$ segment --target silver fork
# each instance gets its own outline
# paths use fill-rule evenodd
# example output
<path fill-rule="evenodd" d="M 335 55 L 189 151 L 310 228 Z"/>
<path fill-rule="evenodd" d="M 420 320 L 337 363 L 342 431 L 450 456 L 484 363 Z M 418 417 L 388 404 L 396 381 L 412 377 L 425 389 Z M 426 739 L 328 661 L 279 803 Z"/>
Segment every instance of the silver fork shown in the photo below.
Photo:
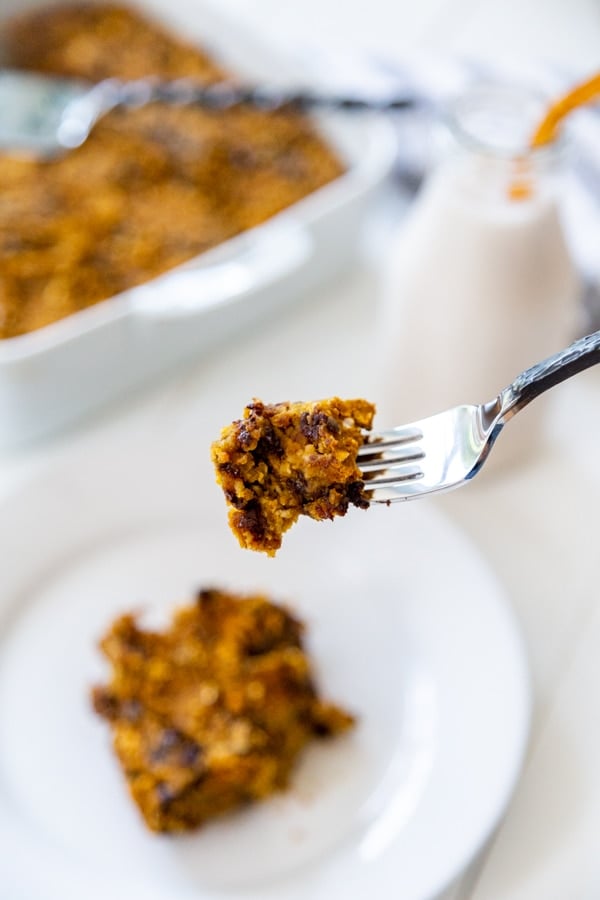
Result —
<path fill-rule="evenodd" d="M 472 479 L 482 468 L 504 425 L 523 408 L 553 386 L 600 362 L 600 330 L 576 341 L 565 349 L 525 370 L 492 401 L 479 405 L 461 405 L 416 422 L 368 435 L 368 441 L 359 450 L 358 465 L 365 478 L 365 490 L 369 492 L 371 502 L 387 503 L 418 498 L 458 487 Z"/>

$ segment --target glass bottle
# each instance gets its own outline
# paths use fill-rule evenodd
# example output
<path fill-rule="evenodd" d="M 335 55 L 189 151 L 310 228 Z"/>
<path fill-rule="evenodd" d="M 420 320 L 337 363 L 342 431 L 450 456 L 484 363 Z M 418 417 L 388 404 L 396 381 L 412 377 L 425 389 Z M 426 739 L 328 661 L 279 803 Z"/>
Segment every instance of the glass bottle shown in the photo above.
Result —
<path fill-rule="evenodd" d="M 412 209 L 391 242 L 383 279 L 380 310 L 380 373 L 377 397 L 379 428 L 413 421 L 458 404 L 488 402 L 524 368 L 567 345 L 576 335 L 580 305 L 580 283 L 562 228 L 559 205 L 561 173 L 565 165 L 565 145 L 560 141 L 532 151 L 527 143 L 545 109 L 542 99 L 528 92 L 500 87 L 484 87 L 468 93 L 453 104 L 446 123 L 444 156 L 427 180 Z M 517 423 L 507 428 L 493 454 L 524 459 L 538 444 L 543 430 L 544 398 L 525 411 Z"/>

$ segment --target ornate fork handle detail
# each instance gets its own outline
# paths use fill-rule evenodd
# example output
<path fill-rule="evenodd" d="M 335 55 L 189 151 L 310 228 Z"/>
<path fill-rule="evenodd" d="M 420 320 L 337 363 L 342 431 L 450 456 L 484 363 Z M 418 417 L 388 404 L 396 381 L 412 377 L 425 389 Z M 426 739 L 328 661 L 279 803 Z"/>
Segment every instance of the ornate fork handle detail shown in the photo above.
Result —
<path fill-rule="evenodd" d="M 499 396 L 501 420 L 506 421 L 544 392 L 554 386 L 600 362 L 600 330 L 581 338 L 566 348 L 527 369 L 516 378 L 513 383 L 503 390 Z"/>

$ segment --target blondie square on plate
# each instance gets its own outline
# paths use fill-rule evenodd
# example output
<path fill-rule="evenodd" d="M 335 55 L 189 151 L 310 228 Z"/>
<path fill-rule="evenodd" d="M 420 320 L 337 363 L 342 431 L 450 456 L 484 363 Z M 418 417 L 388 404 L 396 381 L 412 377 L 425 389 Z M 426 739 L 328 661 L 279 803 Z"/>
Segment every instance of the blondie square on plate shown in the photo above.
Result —
<path fill-rule="evenodd" d="M 320 699 L 314 681 L 311 664 L 302 644 L 302 625 L 290 612 L 260 595 L 242 597 L 214 589 L 200 591 L 194 604 L 178 609 L 168 630 L 161 632 L 143 630 L 129 614 L 116 619 L 100 644 L 113 669 L 107 684 L 93 689 L 93 702 L 96 712 L 111 724 L 114 748 L 132 795 L 151 831 L 178 832 L 194 829 L 215 816 L 267 796 L 286 787 L 298 755 L 311 740 L 345 731 L 353 724 L 353 717 L 336 706 Z"/>

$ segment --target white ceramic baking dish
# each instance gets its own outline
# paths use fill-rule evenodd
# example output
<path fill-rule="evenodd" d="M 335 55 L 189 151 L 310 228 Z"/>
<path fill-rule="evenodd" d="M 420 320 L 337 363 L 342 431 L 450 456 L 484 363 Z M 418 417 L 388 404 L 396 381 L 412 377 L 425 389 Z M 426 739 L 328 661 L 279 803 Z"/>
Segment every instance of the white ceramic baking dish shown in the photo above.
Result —
<path fill-rule="evenodd" d="M 321 118 L 319 126 L 347 163 L 345 175 L 259 226 L 231 240 L 158 278 L 30 334 L 0 341 L 0 447 L 7 448 L 41 436 L 71 423 L 88 412 L 201 353 L 300 297 L 351 259 L 365 206 L 390 170 L 395 151 L 394 129 L 381 119 L 336 116 Z M 205 46 L 232 69 L 255 79 L 307 84 L 307 72 L 295 73 L 286 60 L 197 0 L 169 4 L 168 0 L 147 0 L 138 6 Z M 26 8 L 48 4 L 29 0 L 3 0 L 0 13 L 0 65 L 1 61 L 1 21 Z"/>

